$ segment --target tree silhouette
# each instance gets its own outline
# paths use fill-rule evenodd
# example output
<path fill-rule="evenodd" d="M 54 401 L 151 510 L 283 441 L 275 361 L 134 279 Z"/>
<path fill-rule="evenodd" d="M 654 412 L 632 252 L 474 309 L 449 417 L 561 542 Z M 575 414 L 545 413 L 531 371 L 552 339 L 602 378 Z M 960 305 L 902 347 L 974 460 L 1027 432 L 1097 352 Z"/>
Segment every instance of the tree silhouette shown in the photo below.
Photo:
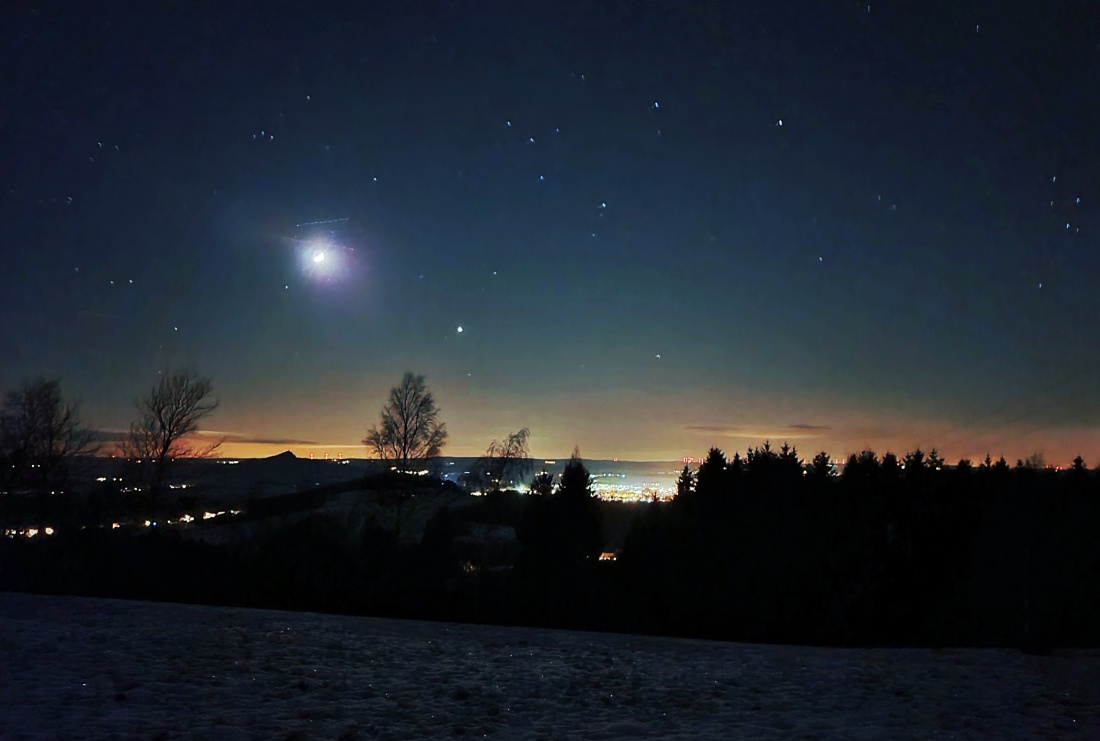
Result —
<path fill-rule="evenodd" d="M 198 429 L 198 423 L 217 409 L 219 403 L 213 396 L 213 382 L 191 370 L 163 373 L 158 383 L 136 402 L 138 417 L 131 425 L 128 435 L 120 447 L 124 455 L 150 463 L 151 469 L 148 479 L 150 494 L 159 494 L 168 465 L 178 459 L 212 457 L 220 446 L 221 440 L 203 446 L 194 444 L 191 437 Z"/>
<path fill-rule="evenodd" d="M 799 457 L 796 447 L 784 442 L 780 449 L 780 453 L 775 461 L 774 474 L 777 483 L 784 486 L 792 486 L 791 480 L 800 477 L 804 471 L 802 461 Z"/>
<path fill-rule="evenodd" d="M 595 562 L 602 544 L 599 532 L 599 510 L 591 477 L 578 452 L 574 450 L 560 477 L 557 489 L 549 499 L 542 497 L 530 501 L 520 539 L 524 540 L 530 566 L 544 575 L 572 573 L 586 564 Z"/>
<path fill-rule="evenodd" d="M 593 481 L 590 473 L 580 457 L 579 450 L 575 448 L 561 475 L 556 496 L 563 501 L 589 501 L 595 496 Z"/>
<path fill-rule="evenodd" d="M 746 472 L 746 460 L 740 455 L 739 451 L 735 451 L 733 458 L 728 461 L 726 468 L 728 474 L 734 481 Z"/>
<path fill-rule="evenodd" d="M 919 476 L 927 466 L 925 454 L 919 447 L 917 449 L 906 454 L 903 459 L 903 467 L 906 472 L 906 475 L 912 477 Z"/>
<path fill-rule="evenodd" d="M 535 495 L 546 496 L 550 496 L 553 492 L 554 479 L 553 475 L 546 471 L 542 471 L 533 478 L 530 488 L 530 493 Z"/>
<path fill-rule="evenodd" d="M 444 423 L 439 422 L 439 410 L 432 394 L 427 390 L 424 376 L 406 372 L 400 384 L 391 389 L 388 402 L 381 412 L 380 426 L 372 427 L 362 441 L 378 459 L 403 473 L 412 471 L 414 465 L 420 465 L 428 459 L 438 457 L 448 435 Z"/>
<path fill-rule="evenodd" d="M 1046 467 L 1046 462 L 1044 456 L 1039 452 L 1034 452 L 1024 461 L 1018 463 L 1019 466 L 1034 470 L 1042 469 Z"/>
<path fill-rule="evenodd" d="M 875 479 L 881 471 L 881 465 L 875 453 L 870 450 L 865 450 L 858 454 L 850 454 L 845 464 L 841 477 L 846 481 L 867 481 Z"/>
<path fill-rule="evenodd" d="M 579 450 L 575 449 L 560 478 L 558 488 L 552 500 L 557 516 L 557 521 L 562 527 L 562 557 L 564 563 L 579 567 L 587 563 L 594 563 L 598 556 L 602 545 L 601 538 L 600 515 L 592 478 L 579 455 Z"/>
<path fill-rule="evenodd" d="M 527 599 L 530 608 L 542 620 L 579 620 L 586 601 L 582 596 L 591 589 L 598 557 L 603 545 L 599 504 L 595 496 L 591 477 L 575 449 L 559 480 L 559 485 L 552 496 L 532 497 L 526 501 L 522 518 L 517 534 L 522 549 L 517 568 L 523 582 L 529 590 Z"/>
<path fill-rule="evenodd" d="M 483 456 L 476 461 L 468 475 L 463 477 L 468 489 L 479 489 L 486 492 L 496 492 L 503 488 L 520 482 L 533 467 L 529 455 L 528 441 L 530 434 L 529 429 L 525 427 L 515 432 L 511 433 L 502 441 L 493 440 Z"/>
<path fill-rule="evenodd" d="M 707 456 L 701 464 L 696 476 L 696 491 L 703 497 L 719 496 L 725 488 L 727 462 L 724 454 L 718 447 L 712 447 L 708 452 Z"/>
<path fill-rule="evenodd" d="M 806 465 L 806 471 L 809 476 L 816 480 L 825 480 L 834 475 L 835 469 L 827 453 L 822 451 L 814 455 L 811 462 Z"/>
<path fill-rule="evenodd" d="M 685 465 L 677 480 L 677 497 L 691 496 L 694 486 L 694 477 L 689 467 Z"/>
<path fill-rule="evenodd" d="M 937 448 L 932 448 L 929 454 L 926 463 L 927 468 L 932 471 L 938 471 L 942 469 L 945 461 L 939 454 Z"/>
<path fill-rule="evenodd" d="M 882 456 L 880 468 L 882 472 L 887 479 L 893 480 L 899 477 L 901 470 L 901 466 L 897 456 L 893 453 L 888 451 Z"/>
<path fill-rule="evenodd" d="M 58 379 L 37 378 L 23 382 L 18 388 L 5 393 L 0 414 L 0 457 L 3 461 L 3 477 L 0 482 L 4 487 L 25 486 L 41 491 L 55 490 L 66 485 L 74 457 L 94 454 L 90 431 L 81 427 L 77 403 L 64 400 Z"/>
<path fill-rule="evenodd" d="M 771 449 L 770 441 L 765 440 L 763 446 L 749 449 L 747 455 L 747 468 L 750 473 L 760 476 L 764 476 L 774 469 L 779 460 L 779 454 Z"/>

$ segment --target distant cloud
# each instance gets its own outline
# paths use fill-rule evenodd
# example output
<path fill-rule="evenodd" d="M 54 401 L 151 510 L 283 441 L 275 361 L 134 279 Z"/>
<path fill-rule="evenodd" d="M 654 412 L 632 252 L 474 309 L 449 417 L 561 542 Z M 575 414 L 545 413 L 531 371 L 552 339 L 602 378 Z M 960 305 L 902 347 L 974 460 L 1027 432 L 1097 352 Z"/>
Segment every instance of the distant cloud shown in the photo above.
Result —
<path fill-rule="evenodd" d="M 265 437 L 252 436 L 246 433 L 220 430 L 199 430 L 193 433 L 193 437 L 222 439 L 225 443 L 238 444 L 269 445 L 305 447 L 324 449 L 350 449 L 363 448 L 362 443 L 336 443 L 328 444 L 315 441 L 293 438 Z M 128 430 L 112 429 L 96 429 L 91 431 L 92 442 L 103 443 L 122 443 L 128 438 Z"/>
<path fill-rule="evenodd" d="M 685 429 L 690 431 L 735 438 L 758 440 L 776 439 L 785 440 L 801 439 L 819 437 L 821 433 L 832 429 L 826 425 L 816 425 L 804 423 L 798 423 L 779 427 L 756 427 L 748 425 L 686 425 Z"/>
<path fill-rule="evenodd" d="M 278 445 L 313 446 L 321 446 L 321 444 L 314 441 L 286 438 L 258 438 L 234 437 L 231 442 L 238 443 L 255 444 Z"/>
<path fill-rule="evenodd" d="M 94 442 L 121 442 L 127 439 L 128 435 L 128 430 L 106 430 L 94 429 L 90 431 L 91 440 Z"/>
<path fill-rule="evenodd" d="M 692 431 L 706 432 L 711 433 L 732 435 L 741 433 L 744 428 L 736 425 L 687 425 L 685 429 Z"/>
<path fill-rule="evenodd" d="M 244 433 L 227 431 L 207 430 L 197 430 L 195 435 L 201 437 L 216 437 L 235 444 L 257 444 L 280 445 L 313 446 L 318 446 L 321 444 L 314 441 L 291 438 L 278 438 L 256 437 Z"/>

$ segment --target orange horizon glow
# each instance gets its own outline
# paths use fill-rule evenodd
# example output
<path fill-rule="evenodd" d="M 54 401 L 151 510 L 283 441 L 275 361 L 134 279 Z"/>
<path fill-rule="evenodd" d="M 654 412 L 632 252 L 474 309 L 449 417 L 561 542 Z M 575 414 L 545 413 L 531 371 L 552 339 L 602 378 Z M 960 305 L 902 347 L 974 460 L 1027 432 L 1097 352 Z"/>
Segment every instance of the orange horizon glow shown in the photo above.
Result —
<path fill-rule="evenodd" d="M 343 458 L 365 460 L 372 457 L 362 443 L 314 443 L 233 441 L 230 437 L 221 444 L 214 457 L 224 459 L 255 459 L 271 457 L 289 451 L 299 458 L 330 459 Z M 765 440 L 730 437 L 719 439 L 715 438 L 698 446 L 664 449 L 656 448 L 620 451 L 581 446 L 582 458 L 591 460 L 668 461 L 700 460 L 711 447 L 718 447 L 730 458 L 739 451 L 743 456 L 747 449 L 764 445 Z M 1047 465 L 1066 467 L 1080 454 L 1091 468 L 1100 464 L 1100 451 L 1096 450 L 1097 437 L 1094 432 L 1091 436 L 1072 436 L 1077 440 L 1088 440 L 1091 444 L 1074 447 L 1070 440 L 1055 436 L 1051 439 L 1032 441 L 1046 445 L 1016 445 L 1002 449 L 990 447 L 988 453 L 996 461 L 1002 454 L 1011 465 L 1038 452 Z M 844 444 L 840 447 L 824 440 L 775 438 L 770 440 L 773 449 L 777 450 L 785 441 L 795 446 L 801 459 L 808 460 L 823 449 L 833 459 L 843 459 L 867 449 L 874 451 L 880 458 L 887 451 L 901 457 L 919 446 L 891 444 Z M 956 451 L 940 449 L 939 453 L 950 466 L 967 457 L 976 466 L 984 459 L 987 451 L 979 445 Z M 569 454 L 560 452 L 572 446 L 555 444 L 534 449 L 531 454 L 534 459 L 567 459 Z M 476 457 L 484 454 L 484 448 L 466 445 L 446 446 L 443 457 Z M 935 446 L 920 446 L 926 454 Z M 116 454 L 115 450 L 103 450 L 102 455 Z M 552 454 L 545 451 L 559 449 Z"/>

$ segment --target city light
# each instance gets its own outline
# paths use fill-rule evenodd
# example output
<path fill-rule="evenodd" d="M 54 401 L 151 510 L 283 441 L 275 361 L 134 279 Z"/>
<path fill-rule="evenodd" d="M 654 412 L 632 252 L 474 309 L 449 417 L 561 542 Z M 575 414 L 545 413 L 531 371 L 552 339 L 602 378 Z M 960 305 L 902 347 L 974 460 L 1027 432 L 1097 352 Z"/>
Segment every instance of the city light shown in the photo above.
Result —
<path fill-rule="evenodd" d="M 53 527 L 47 526 L 42 528 L 37 528 L 31 527 L 22 529 L 12 528 L 5 529 L 3 532 L 4 537 L 11 539 L 16 537 L 33 538 L 41 534 L 45 536 L 49 536 L 54 535 L 56 531 Z"/>

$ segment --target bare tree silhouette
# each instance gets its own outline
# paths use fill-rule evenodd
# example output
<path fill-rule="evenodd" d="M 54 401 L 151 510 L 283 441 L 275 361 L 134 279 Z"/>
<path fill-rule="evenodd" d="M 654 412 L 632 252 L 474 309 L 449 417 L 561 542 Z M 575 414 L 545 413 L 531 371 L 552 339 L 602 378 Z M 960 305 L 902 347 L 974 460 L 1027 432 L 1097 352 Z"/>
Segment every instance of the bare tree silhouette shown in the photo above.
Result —
<path fill-rule="evenodd" d="M 81 427 L 77 403 L 66 401 L 61 392 L 60 381 L 56 379 L 36 378 L 22 383 L 18 388 L 5 393 L 0 418 L 0 456 L 4 461 L 1 483 L 5 487 L 25 486 L 41 491 L 57 490 L 67 483 L 73 459 L 95 453 L 96 449 L 91 442 L 91 432 Z"/>
<path fill-rule="evenodd" d="M 148 479 L 150 492 L 155 495 L 159 492 L 165 476 L 165 470 L 175 459 L 212 457 L 220 446 L 221 440 L 201 446 L 194 443 L 192 437 L 198 429 L 198 423 L 217 409 L 218 401 L 212 397 L 213 389 L 212 381 L 191 370 L 164 373 L 158 383 L 136 401 L 138 417 L 131 425 L 128 435 L 120 447 L 125 456 L 150 463 L 151 469 Z"/>
<path fill-rule="evenodd" d="M 472 489 L 479 489 L 486 492 L 495 492 L 522 481 L 532 468 L 528 444 L 530 433 L 529 429 L 525 427 L 510 434 L 503 440 L 493 440 L 483 456 L 476 461 L 470 472 L 465 478 L 467 486 Z"/>
<path fill-rule="evenodd" d="M 371 428 L 363 440 L 364 445 L 379 459 L 395 468 L 400 472 L 410 472 L 413 466 L 439 455 L 447 437 L 446 425 L 438 420 L 440 411 L 431 392 L 427 390 L 424 376 L 406 372 L 400 384 L 391 389 L 388 402 L 381 412 L 380 425 Z"/>

